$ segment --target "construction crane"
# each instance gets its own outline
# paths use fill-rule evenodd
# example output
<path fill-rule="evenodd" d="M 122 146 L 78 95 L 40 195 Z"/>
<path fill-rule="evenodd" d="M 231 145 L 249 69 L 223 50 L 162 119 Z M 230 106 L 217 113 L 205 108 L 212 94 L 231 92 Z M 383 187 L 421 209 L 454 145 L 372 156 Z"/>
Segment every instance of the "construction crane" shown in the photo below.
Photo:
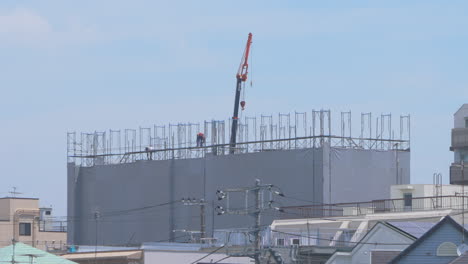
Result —
<path fill-rule="evenodd" d="M 236 87 L 234 107 L 234 111 L 232 119 L 232 123 L 230 143 L 230 154 L 234 154 L 236 145 L 236 140 L 238 124 L 238 118 L 239 107 L 240 103 L 243 109 L 245 105 L 245 101 L 240 102 L 240 97 L 243 84 L 245 85 L 245 81 L 247 80 L 248 68 L 248 59 L 251 45 L 252 41 L 252 33 L 249 33 L 247 42 L 241 61 L 238 71 L 236 75 L 237 82 L 236 83 Z"/>

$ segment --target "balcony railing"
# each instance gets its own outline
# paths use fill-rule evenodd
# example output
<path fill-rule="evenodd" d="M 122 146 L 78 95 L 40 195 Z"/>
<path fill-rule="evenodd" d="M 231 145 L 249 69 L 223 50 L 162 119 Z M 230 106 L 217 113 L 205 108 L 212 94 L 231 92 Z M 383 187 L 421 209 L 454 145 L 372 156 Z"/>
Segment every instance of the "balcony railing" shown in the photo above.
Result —
<path fill-rule="evenodd" d="M 453 209 L 460 210 L 463 208 L 468 209 L 468 196 L 456 195 L 450 196 L 417 197 L 410 199 L 393 199 L 377 200 L 366 202 L 346 203 L 311 205 L 282 207 L 283 211 L 282 217 L 286 219 L 299 218 L 342 217 L 368 215 L 366 214 L 387 213 L 426 211 L 448 209 Z"/>
<path fill-rule="evenodd" d="M 39 231 L 44 232 L 67 232 L 67 223 L 66 221 L 46 220 L 43 220 L 39 221 Z"/>

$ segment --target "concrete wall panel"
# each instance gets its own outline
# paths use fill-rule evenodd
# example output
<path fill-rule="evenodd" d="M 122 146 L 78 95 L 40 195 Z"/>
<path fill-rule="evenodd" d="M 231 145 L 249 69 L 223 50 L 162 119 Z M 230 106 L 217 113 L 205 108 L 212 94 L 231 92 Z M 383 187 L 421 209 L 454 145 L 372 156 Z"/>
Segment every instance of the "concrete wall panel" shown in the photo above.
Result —
<path fill-rule="evenodd" d="M 275 198 L 279 203 L 274 206 L 281 206 L 323 203 L 330 195 L 328 191 L 331 186 L 332 201 L 356 201 L 385 198 L 389 198 L 390 186 L 393 182 L 394 176 L 392 157 L 393 152 L 385 152 L 345 150 L 312 149 L 273 151 L 237 155 L 217 156 L 209 156 L 199 159 L 153 161 L 138 161 L 133 163 L 76 168 L 71 162 L 68 167 L 68 211 L 71 221 L 69 225 L 69 242 L 77 244 L 95 244 L 120 245 L 175 239 L 182 242 L 188 237 L 180 237 L 183 233 L 171 232 L 178 229 L 200 230 L 200 206 L 186 206 L 179 202 L 175 202 L 169 205 L 160 205 L 172 201 L 178 201 L 182 198 L 203 198 L 211 203 L 206 206 L 207 213 L 206 222 L 208 235 L 215 228 L 231 228 L 252 226 L 253 218 L 248 216 L 214 216 L 211 201 L 215 200 L 215 205 L 225 206 L 225 201 L 216 201 L 215 192 L 219 189 L 252 186 L 258 178 L 264 184 L 273 184 L 281 188 L 287 198 Z M 408 168 L 404 175 L 409 182 L 409 153 L 400 157 L 402 168 Z M 265 212 L 262 223 L 266 225 L 271 224 L 272 219 L 279 217 L 272 212 Z M 100 216 L 97 221 L 93 214 L 97 211 Z M 327 163 L 330 158 L 332 167 L 330 171 Z"/>

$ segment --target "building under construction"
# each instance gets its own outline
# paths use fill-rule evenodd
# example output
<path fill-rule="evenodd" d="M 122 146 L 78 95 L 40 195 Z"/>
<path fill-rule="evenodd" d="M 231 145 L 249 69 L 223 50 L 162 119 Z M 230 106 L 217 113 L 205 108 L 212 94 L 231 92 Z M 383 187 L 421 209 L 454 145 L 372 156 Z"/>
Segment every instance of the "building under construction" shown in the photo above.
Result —
<path fill-rule="evenodd" d="M 392 115 L 386 114 L 372 117 L 371 113 L 361 113 L 360 131 L 351 123 L 351 112 L 341 112 L 338 126 L 332 128 L 332 114 L 327 109 L 305 113 L 283 114 L 238 119 L 235 147 L 229 143 L 232 128 L 229 121 L 206 121 L 199 123 L 171 124 L 164 126 L 141 127 L 137 129 L 113 130 L 89 133 L 68 133 L 68 213 L 69 219 L 68 234 L 69 244 L 86 244 L 125 245 L 153 241 L 186 241 L 190 235 L 201 231 L 203 237 L 210 237 L 215 229 L 250 227 L 253 219 L 240 215 L 216 215 L 215 208 L 218 204 L 216 190 L 252 185 L 256 178 L 279 188 L 285 196 L 274 198 L 279 207 L 308 204 L 326 204 L 383 199 L 390 199 L 390 185 L 410 183 L 410 116 L 400 116 L 396 128 L 392 126 Z M 273 219 L 283 218 L 281 212 L 262 215 L 262 224 L 270 224 Z M 231 207 L 242 207 L 248 198 L 241 195 L 229 201 Z M 197 142 L 198 132 L 203 132 L 204 142 Z M 182 202 L 182 198 L 191 199 L 191 203 Z M 269 198 L 265 197 L 264 203 L 271 203 Z M 357 131 L 358 136 L 351 136 Z"/>

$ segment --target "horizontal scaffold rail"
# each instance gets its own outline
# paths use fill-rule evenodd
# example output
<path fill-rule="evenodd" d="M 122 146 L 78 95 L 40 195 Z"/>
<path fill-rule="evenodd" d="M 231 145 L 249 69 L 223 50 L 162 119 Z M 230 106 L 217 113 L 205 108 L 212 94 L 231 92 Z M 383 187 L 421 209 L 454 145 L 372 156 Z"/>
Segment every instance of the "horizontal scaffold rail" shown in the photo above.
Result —
<path fill-rule="evenodd" d="M 327 110 L 312 111 L 311 113 L 301 112 L 294 112 L 293 114 L 263 115 L 259 117 L 245 117 L 239 120 L 236 144 L 235 149 L 230 148 L 229 139 L 231 130 L 229 121 L 218 120 L 206 121 L 199 123 L 179 123 L 166 126 L 141 127 L 137 129 L 113 130 L 99 132 L 85 133 L 67 132 L 67 161 L 82 166 L 88 166 L 134 162 L 138 160 L 159 160 L 201 158 L 207 154 L 220 155 L 237 154 L 267 151 L 318 148 L 325 146 L 353 149 L 389 150 L 410 151 L 410 116 L 400 116 L 400 125 L 397 131 L 392 130 L 391 114 L 384 114 L 377 116 L 374 127 L 371 113 L 361 113 L 361 129 L 358 137 L 352 135 L 351 112 L 341 112 L 340 130 L 332 130 L 331 121 L 331 112 Z"/>

